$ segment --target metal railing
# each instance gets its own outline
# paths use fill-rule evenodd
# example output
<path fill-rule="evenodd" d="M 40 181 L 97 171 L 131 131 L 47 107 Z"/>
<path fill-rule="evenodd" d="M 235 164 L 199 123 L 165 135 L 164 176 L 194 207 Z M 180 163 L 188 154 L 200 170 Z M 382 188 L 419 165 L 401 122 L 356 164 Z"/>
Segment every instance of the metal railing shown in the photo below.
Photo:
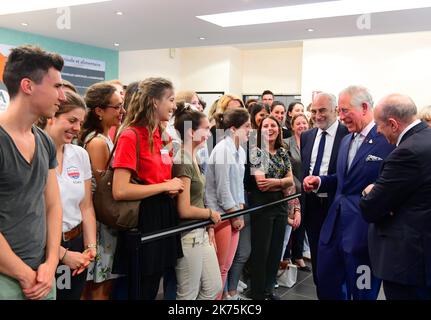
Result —
<path fill-rule="evenodd" d="M 143 243 L 174 235 L 175 234 L 184 232 L 209 225 L 214 223 L 209 219 L 208 220 L 200 221 L 187 222 L 182 225 L 160 231 L 145 234 L 141 236 L 141 243 Z M 254 212 L 264 209 L 268 207 L 298 198 L 302 195 L 300 194 L 295 194 L 285 198 L 263 205 L 258 206 L 256 207 L 239 210 L 229 213 L 224 213 L 221 217 L 221 221 L 222 221 Z"/>
<path fill-rule="evenodd" d="M 141 245 L 148 242 L 175 235 L 176 234 L 213 224 L 212 220 L 208 219 L 203 221 L 191 221 L 175 227 L 158 231 L 156 232 L 143 234 L 136 230 L 127 231 L 127 242 L 130 249 L 129 254 L 128 283 L 129 299 L 136 300 L 140 298 L 141 277 L 140 276 L 141 264 L 139 252 Z M 221 216 L 221 221 L 248 214 L 254 214 L 263 209 L 279 204 L 301 197 L 301 194 L 295 194 L 285 198 L 262 205 L 251 208 L 239 210 L 230 213 L 226 213 Z"/>

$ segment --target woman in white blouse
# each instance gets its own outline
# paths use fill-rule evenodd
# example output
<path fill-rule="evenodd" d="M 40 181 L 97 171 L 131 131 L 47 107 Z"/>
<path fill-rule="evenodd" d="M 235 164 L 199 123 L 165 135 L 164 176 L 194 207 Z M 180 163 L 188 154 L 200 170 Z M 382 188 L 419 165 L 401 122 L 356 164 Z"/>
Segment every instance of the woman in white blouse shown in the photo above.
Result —
<path fill-rule="evenodd" d="M 246 109 L 231 109 L 222 114 L 215 115 L 216 122 L 218 127 L 226 130 L 224 139 L 217 144 L 210 155 L 206 176 L 205 201 L 206 207 L 219 212 L 225 212 L 227 213 L 243 209 L 245 204 L 243 179 L 244 177 L 244 166 L 246 159 L 246 154 L 241 144 L 247 142 L 251 127 L 250 116 Z M 228 273 L 235 255 L 238 244 L 239 236 L 239 231 L 243 228 L 244 224 L 243 217 L 237 217 L 222 222 L 215 227 L 215 236 L 217 248 L 217 254 L 219 265 L 224 287 Z M 217 297 L 222 299 L 222 293 Z"/>
<path fill-rule="evenodd" d="M 56 146 L 58 165 L 56 169 L 61 199 L 63 213 L 62 234 L 62 240 L 59 254 L 60 264 L 57 270 L 57 300 L 79 300 L 85 284 L 87 267 L 96 255 L 96 223 L 92 200 L 91 183 L 91 167 L 87 152 L 81 147 L 71 144 L 72 140 L 78 135 L 85 116 L 85 101 L 78 95 L 71 92 L 65 92 L 66 101 L 61 105 L 53 118 L 49 119 L 41 119 L 39 124 L 49 134 Z"/>

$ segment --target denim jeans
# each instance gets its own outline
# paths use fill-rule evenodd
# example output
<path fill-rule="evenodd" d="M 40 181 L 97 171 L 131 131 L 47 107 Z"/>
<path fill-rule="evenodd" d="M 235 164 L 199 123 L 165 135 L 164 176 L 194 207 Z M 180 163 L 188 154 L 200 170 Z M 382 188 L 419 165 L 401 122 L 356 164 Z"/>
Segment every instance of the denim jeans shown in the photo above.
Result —
<path fill-rule="evenodd" d="M 238 285 L 244 266 L 248 260 L 251 252 L 251 241 L 250 234 L 251 236 L 250 227 L 250 218 L 248 214 L 247 214 L 243 216 L 244 218 L 244 228 L 240 232 L 239 241 L 236 253 L 228 274 L 227 289 L 229 291 L 233 291 L 237 289 Z"/>

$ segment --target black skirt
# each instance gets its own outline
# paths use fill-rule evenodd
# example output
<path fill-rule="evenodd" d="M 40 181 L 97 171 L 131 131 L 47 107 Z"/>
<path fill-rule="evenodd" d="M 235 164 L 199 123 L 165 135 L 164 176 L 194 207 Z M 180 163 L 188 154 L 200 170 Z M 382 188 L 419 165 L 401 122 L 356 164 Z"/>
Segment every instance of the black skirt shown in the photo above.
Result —
<path fill-rule="evenodd" d="M 138 232 L 129 231 L 119 232 L 118 239 L 113 268 L 113 272 L 123 274 L 127 274 L 137 269 L 142 276 L 153 275 L 159 273 L 163 273 L 167 270 L 176 266 L 177 259 L 183 257 L 181 241 L 181 234 L 178 234 L 157 240 L 151 241 L 141 244 L 139 240 L 141 236 L 177 226 L 179 225 L 179 218 L 176 210 L 175 201 L 170 197 L 163 194 L 153 196 L 143 199 L 140 204 L 139 220 L 138 225 Z M 137 261 L 140 266 L 135 266 Z M 138 255 L 137 258 L 132 256 Z"/>
<path fill-rule="evenodd" d="M 138 230 L 144 234 L 150 233 L 177 226 L 179 225 L 179 219 L 174 200 L 170 197 L 164 194 L 150 197 L 142 200 L 140 205 L 140 209 L 138 226 Z M 164 272 L 165 270 L 176 266 L 177 259 L 183 257 L 181 241 L 181 233 L 172 236 L 155 240 L 142 244 L 141 248 L 141 252 L 144 263 L 142 270 L 144 275 L 149 275 L 160 272 Z"/>

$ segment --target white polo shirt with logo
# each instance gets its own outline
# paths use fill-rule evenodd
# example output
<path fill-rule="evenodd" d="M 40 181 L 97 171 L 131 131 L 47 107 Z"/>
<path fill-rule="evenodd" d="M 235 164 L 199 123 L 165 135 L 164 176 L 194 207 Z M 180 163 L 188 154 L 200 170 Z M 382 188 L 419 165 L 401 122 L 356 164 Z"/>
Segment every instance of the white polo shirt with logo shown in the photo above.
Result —
<path fill-rule="evenodd" d="M 63 214 L 63 218 L 62 231 L 65 232 L 69 231 L 81 223 L 82 219 L 80 204 L 85 195 L 85 180 L 91 180 L 92 175 L 90 162 L 88 154 L 86 150 L 76 145 L 70 144 L 66 144 L 64 147 L 63 166 L 61 175 L 57 168 L 57 175 L 60 192 Z"/>

